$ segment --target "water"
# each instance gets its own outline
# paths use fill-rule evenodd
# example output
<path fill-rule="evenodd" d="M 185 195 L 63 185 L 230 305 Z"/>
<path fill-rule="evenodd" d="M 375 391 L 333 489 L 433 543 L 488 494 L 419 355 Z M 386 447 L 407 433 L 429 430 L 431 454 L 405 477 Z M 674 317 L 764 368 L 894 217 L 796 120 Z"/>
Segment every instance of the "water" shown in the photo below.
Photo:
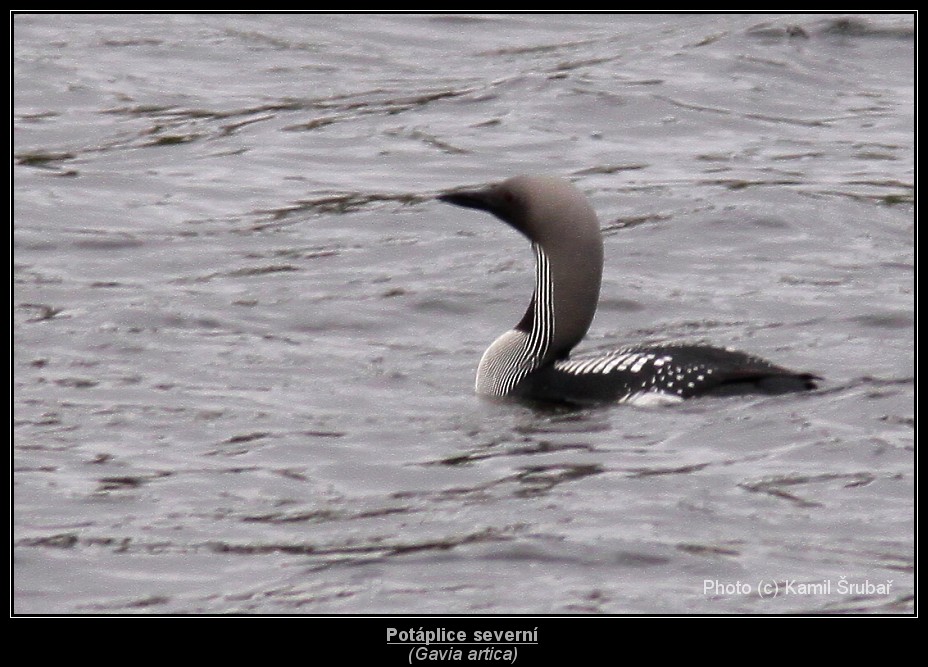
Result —
<path fill-rule="evenodd" d="M 581 16 L 66 15 L 17 14 L 14 18 L 13 605 L 16 613 L 908 613 L 914 609 L 914 28 L 912 16 L 637 15 Z M 488 216 L 439 204 L 435 192 L 527 172 L 561 173 L 590 195 L 607 236 L 603 300 L 584 350 L 643 340 L 706 340 L 747 350 L 826 378 L 813 395 L 695 401 L 672 408 L 611 407 L 570 411 L 482 401 L 473 395 L 473 373 L 483 348 L 521 316 L 531 290 L 531 254 L 524 240 Z"/>

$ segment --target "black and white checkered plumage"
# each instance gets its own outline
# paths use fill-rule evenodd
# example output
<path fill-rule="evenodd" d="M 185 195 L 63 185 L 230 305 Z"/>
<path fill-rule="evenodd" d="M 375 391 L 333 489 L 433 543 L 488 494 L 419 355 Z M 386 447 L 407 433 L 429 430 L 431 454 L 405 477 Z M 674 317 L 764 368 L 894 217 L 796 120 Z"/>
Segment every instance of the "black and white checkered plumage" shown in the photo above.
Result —
<path fill-rule="evenodd" d="M 535 291 L 521 322 L 497 339 L 484 354 L 477 371 L 476 391 L 485 395 L 573 403 L 609 402 L 654 403 L 673 402 L 698 396 L 799 391 L 815 388 L 815 375 L 793 371 L 743 352 L 705 345 L 676 343 L 635 345 L 598 355 L 570 357 L 572 349 L 585 335 L 596 311 L 602 275 L 603 248 L 598 219 L 583 194 L 566 181 L 548 177 L 517 177 L 483 189 L 453 191 L 440 196 L 441 200 L 457 205 L 489 211 L 528 237 L 536 257 Z"/>
<path fill-rule="evenodd" d="M 814 387 L 813 376 L 785 369 L 758 357 L 735 350 L 704 345 L 668 343 L 627 347 L 600 355 L 580 357 L 557 361 L 544 369 L 540 369 L 525 387 L 527 394 L 539 399 L 558 400 L 557 396 L 568 397 L 573 402 L 615 401 L 641 404 L 670 403 L 689 398 L 708 395 L 729 395 L 745 393 L 780 393 Z"/>

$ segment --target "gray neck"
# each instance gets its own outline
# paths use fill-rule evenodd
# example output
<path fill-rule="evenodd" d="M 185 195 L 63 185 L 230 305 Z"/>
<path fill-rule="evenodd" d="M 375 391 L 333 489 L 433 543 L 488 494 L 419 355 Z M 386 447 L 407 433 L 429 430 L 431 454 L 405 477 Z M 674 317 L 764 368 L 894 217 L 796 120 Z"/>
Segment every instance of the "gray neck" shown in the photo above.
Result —
<path fill-rule="evenodd" d="M 585 335 L 592 321 L 598 302 L 603 263 L 603 244 L 597 217 L 585 196 L 570 183 L 562 179 L 545 176 L 519 176 L 486 188 L 449 192 L 439 198 L 452 204 L 489 211 L 531 240 L 536 258 L 536 282 L 532 300 L 521 321 L 511 330 L 499 338 L 485 353 L 478 369 L 477 392 L 501 395 L 509 393 L 528 373 L 567 356 Z"/>
<path fill-rule="evenodd" d="M 568 356 L 570 352 L 585 336 L 594 317 L 598 302 L 601 282 L 603 253 L 601 238 L 597 237 L 592 241 L 581 245 L 564 243 L 554 244 L 551 250 L 543 248 L 537 242 L 532 245 L 536 260 L 536 277 L 533 297 L 525 316 L 516 328 L 529 334 L 531 339 L 537 342 L 535 347 L 540 365 Z"/>
<path fill-rule="evenodd" d="M 528 374 L 558 359 L 567 357 L 570 351 L 585 335 L 594 316 L 599 294 L 602 265 L 602 242 L 580 252 L 557 252 L 553 258 L 537 243 L 532 244 L 536 260 L 535 273 L 535 287 L 531 301 L 522 319 L 516 327 L 499 337 L 485 352 L 478 368 L 476 387 L 478 393 L 501 396 L 507 394 Z"/>

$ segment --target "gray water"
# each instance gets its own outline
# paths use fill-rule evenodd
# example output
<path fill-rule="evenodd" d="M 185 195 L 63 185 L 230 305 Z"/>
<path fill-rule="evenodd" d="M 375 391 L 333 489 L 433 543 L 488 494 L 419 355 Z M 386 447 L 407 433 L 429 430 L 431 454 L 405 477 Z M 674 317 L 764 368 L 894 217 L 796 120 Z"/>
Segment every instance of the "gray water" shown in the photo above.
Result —
<path fill-rule="evenodd" d="M 529 613 L 908 613 L 914 609 L 914 22 L 911 16 L 648 15 L 454 16 L 384 15 L 19 15 L 14 16 L 13 609 L 15 613 Z M 645 340 L 689 340 L 731 345 L 824 377 L 820 390 L 805 395 L 699 400 L 663 409 L 614 406 L 571 411 L 483 401 L 473 394 L 474 369 L 485 346 L 519 319 L 531 294 L 532 259 L 526 240 L 488 216 L 435 202 L 437 191 L 532 172 L 560 173 L 588 194 L 600 215 L 607 247 L 602 303 L 583 351 Z"/>

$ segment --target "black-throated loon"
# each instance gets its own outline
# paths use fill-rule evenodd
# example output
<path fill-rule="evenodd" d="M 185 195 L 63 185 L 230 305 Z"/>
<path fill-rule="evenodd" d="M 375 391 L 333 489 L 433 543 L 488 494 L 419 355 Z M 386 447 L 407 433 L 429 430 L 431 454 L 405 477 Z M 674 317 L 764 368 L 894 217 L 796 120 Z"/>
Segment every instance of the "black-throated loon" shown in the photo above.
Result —
<path fill-rule="evenodd" d="M 569 403 L 614 402 L 657 403 L 676 401 L 697 396 L 754 393 L 775 394 L 816 388 L 814 374 L 792 371 L 743 352 L 704 345 L 675 343 L 634 345 L 590 357 L 569 358 L 571 351 L 583 338 L 592 322 L 598 302 L 603 268 L 603 241 L 597 217 L 584 194 L 562 178 L 543 176 L 520 176 L 479 189 L 449 191 L 438 196 L 439 200 L 460 206 L 488 211 L 530 239 L 536 260 L 535 287 L 529 306 L 519 323 L 501 336 L 486 350 L 477 369 L 476 392 L 483 395 Z"/>

